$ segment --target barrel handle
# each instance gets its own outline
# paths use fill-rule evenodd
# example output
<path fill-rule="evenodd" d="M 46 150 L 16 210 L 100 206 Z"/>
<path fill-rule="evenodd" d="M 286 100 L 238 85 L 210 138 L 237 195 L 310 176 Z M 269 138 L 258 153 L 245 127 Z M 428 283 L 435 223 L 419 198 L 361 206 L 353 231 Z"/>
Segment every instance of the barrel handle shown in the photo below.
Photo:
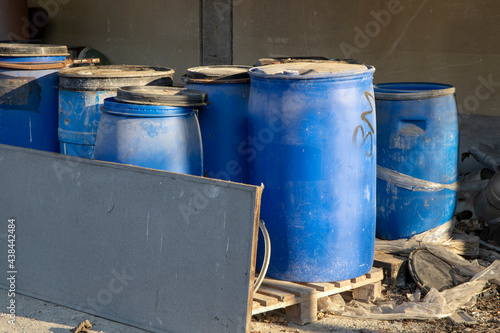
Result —
<path fill-rule="evenodd" d="M 263 265 L 258 277 L 255 281 L 254 284 L 254 296 L 261 285 L 264 279 L 267 272 L 270 260 L 271 252 L 271 243 L 270 239 L 269 234 L 265 226 L 264 220 L 260 220 L 259 223 L 259 227 L 264 237 L 265 249 Z"/>
<path fill-rule="evenodd" d="M 413 136 L 416 135 L 421 135 L 426 133 L 427 121 L 423 119 L 400 119 L 398 122 L 398 132 L 396 132 L 400 135 L 409 135 Z"/>
<path fill-rule="evenodd" d="M 41 70 L 62 69 L 72 65 L 73 61 L 68 59 L 65 60 L 60 62 L 50 63 L 36 63 L 30 62 L 24 63 L 2 62 L 0 62 L 0 68 L 8 69 L 31 70 Z"/>

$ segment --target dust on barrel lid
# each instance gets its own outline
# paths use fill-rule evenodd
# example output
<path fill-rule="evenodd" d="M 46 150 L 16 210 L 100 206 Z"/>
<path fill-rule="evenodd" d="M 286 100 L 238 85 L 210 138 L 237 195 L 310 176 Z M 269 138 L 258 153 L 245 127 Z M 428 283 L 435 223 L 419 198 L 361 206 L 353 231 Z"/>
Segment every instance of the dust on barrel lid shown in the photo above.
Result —
<path fill-rule="evenodd" d="M 202 91 L 198 90 L 175 87 L 149 86 L 130 86 L 119 88 L 115 100 L 126 103 L 149 105 L 186 107 L 194 107 L 206 105 L 208 104 L 208 94 Z"/>
<path fill-rule="evenodd" d="M 345 63 L 336 61 L 320 61 L 312 62 L 306 61 L 304 62 L 298 62 L 284 63 L 255 67 L 249 71 L 250 76 L 265 77 L 274 77 L 288 79 L 304 79 L 328 77 L 350 76 L 375 71 L 374 67 L 366 65 Z"/>
<path fill-rule="evenodd" d="M 149 85 L 167 86 L 172 85 L 175 71 L 171 68 L 167 67 L 162 67 L 135 65 L 94 65 L 90 66 L 76 67 L 59 71 L 58 74 L 60 78 L 60 87 L 65 89 L 78 90 L 115 90 L 122 86 Z"/>
<path fill-rule="evenodd" d="M 248 71 L 253 67 L 242 65 L 212 65 L 210 66 L 202 66 L 189 68 L 183 78 L 187 83 L 224 83 L 245 82 L 249 81 Z"/>
<path fill-rule="evenodd" d="M 14 57 L 51 56 L 68 56 L 69 54 L 66 46 L 62 45 L 40 44 L 16 43 L 0 43 L 0 56 L 9 57 L 9 56 Z"/>

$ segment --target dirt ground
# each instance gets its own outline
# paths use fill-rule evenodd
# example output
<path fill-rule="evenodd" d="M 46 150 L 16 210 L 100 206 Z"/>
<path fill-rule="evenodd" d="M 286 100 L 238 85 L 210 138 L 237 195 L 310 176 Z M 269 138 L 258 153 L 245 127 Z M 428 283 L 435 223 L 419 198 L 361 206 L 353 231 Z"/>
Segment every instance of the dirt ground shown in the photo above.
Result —
<path fill-rule="evenodd" d="M 447 319 L 420 321 L 413 320 L 395 321 L 383 321 L 347 318 L 326 312 L 318 312 L 319 321 L 302 326 L 286 322 L 282 317 L 275 313 L 254 317 L 251 324 L 251 333 L 323 333 L 330 332 L 351 333 L 358 332 L 362 333 L 389 332 L 457 332 L 491 333 L 500 332 L 500 296 L 499 289 L 494 285 L 478 296 L 477 305 L 465 311 L 478 322 L 474 325 L 453 325 Z M 14 325 L 9 324 L 6 308 L 7 292 L 0 288 L 1 309 L 0 318 L 0 332 L 26 333 L 37 332 L 68 333 L 82 322 L 88 319 L 93 325 L 91 332 L 120 333 L 143 333 L 147 331 L 124 325 L 36 299 L 17 294 L 18 304 L 16 320 Z"/>

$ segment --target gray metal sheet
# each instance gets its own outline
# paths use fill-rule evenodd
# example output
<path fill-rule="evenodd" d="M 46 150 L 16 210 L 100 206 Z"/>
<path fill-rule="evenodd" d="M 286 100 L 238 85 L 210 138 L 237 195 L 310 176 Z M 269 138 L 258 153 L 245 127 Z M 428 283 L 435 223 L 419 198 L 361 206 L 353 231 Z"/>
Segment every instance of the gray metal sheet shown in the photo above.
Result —
<path fill-rule="evenodd" d="M 16 228 L 16 289 L 21 293 L 156 332 L 246 332 L 249 328 L 261 189 L 257 187 L 124 165 L 103 162 L 8 146 L 0 144 L 0 239 L 1 267 L 7 273 L 7 220 L 14 217 Z M 0 279 L 0 286 L 6 288 L 7 279 Z"/>

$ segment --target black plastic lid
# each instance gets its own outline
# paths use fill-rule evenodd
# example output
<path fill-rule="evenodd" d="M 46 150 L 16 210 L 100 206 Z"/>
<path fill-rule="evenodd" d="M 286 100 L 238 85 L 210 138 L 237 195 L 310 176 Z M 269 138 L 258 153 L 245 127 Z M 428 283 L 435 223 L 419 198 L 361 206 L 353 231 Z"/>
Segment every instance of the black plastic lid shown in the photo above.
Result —
<path fill-rule="evenodd" d="M 18 57 L 21 56 L 65 56 L 69 55 L 68 51 L 66 46 L 59 45 L 41 44 L 10 43 L 0 43 L 0 56 L 14 56 Z"/>
<path fill-rule="evenodd" d="M 185 76 L 187 82 L 191 82 L 200 80 L 207 81 L 232 81 L 249 80 L 248 70 L 253 67 L 249 66 L 239 65 L 213 65 L 211 66 L 204 66 L 189 68 Z"/>
<path fill-rule="evenodd" d="M 202 91 L 177 87 L 145 86 L 130 86 L 128 87 L 123 87 L 118 89 L 115 99 L 121 102 L 150 105 L 180 106 L 183 107 L 193 107 L 206 105 L 208 101 L 208 94 Z"/>
<path fill-rule="evenodd" d="M 440 291 L 454 287 L 469 280 L 470 279 L 459 274 L 458 270 L 454 268 L 444 261 L 427 250 L 416 250 L 411 253 L 409 257 L 409 270 L 412 277 L 419 287 L 428 293 L 432 287 Z"/>

